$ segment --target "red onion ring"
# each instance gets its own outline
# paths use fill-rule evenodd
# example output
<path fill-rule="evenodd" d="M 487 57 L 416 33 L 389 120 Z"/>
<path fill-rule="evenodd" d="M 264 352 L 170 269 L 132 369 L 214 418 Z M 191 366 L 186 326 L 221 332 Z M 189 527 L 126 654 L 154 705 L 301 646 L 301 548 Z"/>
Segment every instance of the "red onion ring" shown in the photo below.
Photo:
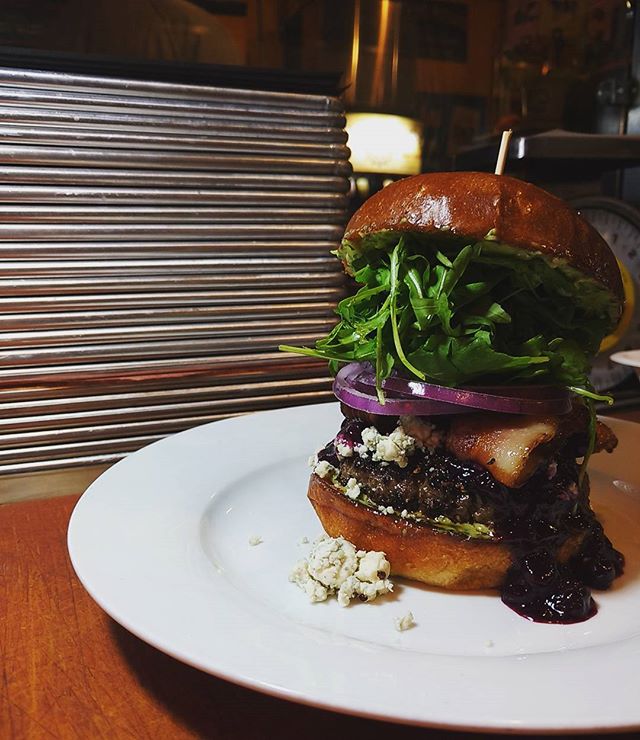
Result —
<path fill-rule="evenodd" d="M 453 388 L 405 379 L 395 375 L 383 381 L 382 386 L 385 393 L 385 403 L 381 404 L 376 395 L 375 375 L 370 365 L 363 363 L 350 363 L 341 369 L 335 379 L 333 389 L 338 399 L 356 409 L 370 413 L 385 415 L 428 415 L 462 413 L 479 410 L 516 414 L 539 415 L 551 414 L 560 415 L 568 412 L 571 408 L 571 394 L 564 389 L 553 386 L 519 386 L 491 387 L 491 391 L 499 390 L 500 394 L 483 389 Z"/>

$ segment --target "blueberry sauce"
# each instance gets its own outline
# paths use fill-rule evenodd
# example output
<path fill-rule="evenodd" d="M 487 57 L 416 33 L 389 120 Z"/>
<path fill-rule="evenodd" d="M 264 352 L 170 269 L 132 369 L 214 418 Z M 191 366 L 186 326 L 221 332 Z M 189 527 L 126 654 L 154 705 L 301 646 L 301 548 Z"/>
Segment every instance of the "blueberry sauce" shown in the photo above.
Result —
<path fill-rule="evenodd" d="M 519 614 L 533 621 L 548 623 L 572 623 L 584 621 L 594 615 L 597 609 L 589 588 L 571 575 L 569 569 L 558 564 L 556 556 L 546 549 L 531 550 L 520 557 L 508 572 L 501 590 L 502 602 Z"/>
<path fill-rule="evenodd" d="M 609 588 L 614 579 L 622 574 L 624 569 L 624 558 L 622 554 L 614 549 L 609 539 L 605 536 L 602 526 L 599 522 L 594 521 L 591 526 L 579 552 L 569 563 L 572 570 L 576 577 L 588 586 L 595 589 L 605 590 Z"/>
<path fill-rule="evenodd" d="M 366 428 L 367 424 L 357 419 L 345 419 L 338 434 L 335 439 L 327 444 L 323 449 L 319 451 L 317 456 L 319 461 L 325 461 L 339 469 L 341 462 L 336 450 L 336 444 L 341 443 L 353 447 L 362 443 L 362 439 L 361 432 Z"/>
<path fill-rule="evenodd" d="M 596 614 L 597 606 L 591 595 L 591 589 L 606 590 L 623 571 L 624 559 L 606 536 L 589 504 L 588 491 L 589 485 L 586 476 L 573 509 L 563 517 L 548 519 L 549 509 L 531 510 L 528 518 L 513 522 L 511 527 L 503 533 L 504 541 L 512 551 L 514 562 L 507 574 L 501 589 L 502 602 L 522 616 L 536 622 L 568 624 L 585 621 Z M 573 554 L 565 552 L 576 540 L 578 544 Z M 559 491 L 558 496 L 562 501 L 564 491 Z M 579 467 L 575 464 L 576 479 Z"/>
<path fill-rule="evenodd" d="M 459 522 L 480 521 L 490 525 L 497 539 L 509 547 L 514 558 L 501 589 L 502 602 L 523 617 L 536 622 L 569 624 L 587 620 L 596 613 L 597 608 L 590 589 L 606 590 L 623 571 L 625 558 L 610 543 L 590 506 L 588 477 L 579 481 L 579 466 L 567 449 L 547 467 L 540 470 L 521 488 L 511 489 L 498 482 L 484 468 L 458 459 L 441 448 L 434 450 L 417 449 L 407 467 L 383 466 L 355 455 L 344 460 L 337 455 L 336 443 L 354 447 L 362 442 L 361 432 L 368 424 L 358 419 L 346 419 L 337 437 L 317 455 L 337 468 L 340 476 L 347 478 L 354 473 L 376 503 L 423 513 L 427 517 L 442 515 Z"/>

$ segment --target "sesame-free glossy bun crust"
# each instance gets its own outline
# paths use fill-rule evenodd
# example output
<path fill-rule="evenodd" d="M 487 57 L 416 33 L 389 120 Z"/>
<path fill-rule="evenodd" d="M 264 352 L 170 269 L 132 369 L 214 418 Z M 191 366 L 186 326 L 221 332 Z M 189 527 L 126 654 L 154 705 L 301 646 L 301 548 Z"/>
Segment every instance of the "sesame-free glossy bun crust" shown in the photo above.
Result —
<path fill-rule="evenodd" d="M 332 537 L 342 536 L 360 549 L 384 552 L 391 565 L 391 573 L 435 586 L 455 590 L 499 588 L 513 559 L 510 549 L 503 543 L 477 539 L 470 539 L 394 516 L 381 514 L 351 500 L 318 475 L 312 474 L 309 485 L 308 496 L 327 534 Z M 558 559 L 563 562 L 576 552 L 583 537 L 582 532 L 568 538 L 558 552 Z"/>
<path fill-rule="evenodd" d="M 508 176 L 474 172 L 447 172 L 413 176 L 394 182 L 368 199 L 353 216 L 346 227 L 345 239 L 356 247 L 368 235 L 383 231 L 429 233 L 441 232 L 470 241 L 480 241 L 493 229 L 497 240 L 510 246 L 561 259 L 587 276 L 595 279 L 605 287 L 622 303 L 624 294 L 620 273 L 615 257 L 604 240 L 595 229 L 562 200 L 531 184 Z"/>

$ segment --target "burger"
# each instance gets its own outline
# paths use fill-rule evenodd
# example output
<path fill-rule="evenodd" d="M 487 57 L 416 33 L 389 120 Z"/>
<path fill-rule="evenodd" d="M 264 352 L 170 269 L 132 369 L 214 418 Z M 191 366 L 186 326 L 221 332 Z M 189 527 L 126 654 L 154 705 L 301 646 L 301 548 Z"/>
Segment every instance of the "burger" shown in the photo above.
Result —
<path fill-rule="evenodd" d="M 461 172 L 418 175 L 393 183 L 367 200 L 349 221 L 337 254 L 355 285 L 353 294 L 339 302 L 337 326 L 313 348 L 282 348 L 327 359 L 335 375 L 334 390 L 345 418 L 335 437 L 316 455 L 307 494 L 327 534 L 344 537 L 362 549 L 384 551 L 395 574 L 448 590 L 500 589 L 504 603 L 528 618 L 545 622 L 580 622 L 596 613 L 591 589 L 606 589 L 623 570 L 623 556 L 615 550 L 590 506 L 587 463 L 591 454 L 616 448 L 616 435 L 596 417 L 595 402 L 609 400 L 595 392 L 589 381 L 590 365 L 604 337 L 615 327 L 621 314 L 624 294 L 616 259 L 601 236 L 563 201 L 524 181 L 501 175 Z"/>

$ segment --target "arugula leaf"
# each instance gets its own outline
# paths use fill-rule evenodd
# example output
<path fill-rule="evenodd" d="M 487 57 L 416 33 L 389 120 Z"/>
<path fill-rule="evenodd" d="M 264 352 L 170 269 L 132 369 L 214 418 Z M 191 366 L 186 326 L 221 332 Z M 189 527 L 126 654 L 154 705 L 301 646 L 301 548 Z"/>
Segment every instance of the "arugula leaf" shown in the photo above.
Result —
<path fill-rule="evenodd" d="M 429 524 L 434 527 L 442 530 L 452 532 L 466 536 L 470 538 L 485 539 L 493 539 L 495 536 L 494 532 L 484 524 L 472 522 L 462 523 L 455 522 L 447 517 L 441 515 L 432 519 L 425 519 Z"/>
<path fill-rule="evenodd" d="M 313 348 L 282 348 L 329 360 L 333 371 L 348 361 L 368 361 L 375 367 L 379 399 L 383 400 L 382 381 L 393 371 L 444 385 L 541 382 L 562 384 L 590 399 L 593 395 L 588 376 L 591 359 L 616 319 L 616 307 L 605 289 L 560 262 L 553 263 L 536 254 L 510 248 L 490 239 L 461 247 L 444 238 L 440 244 L 418 242 L 414 236 L 382 232 L 369 238 L 366 253 L 345 241 L 337 253 L 347 263 L 360 289 L 337 305 L 338 325 Z"/>
<path fill-rule="evenodd" d="M 420 524 L 426 524 L 436 529 L 461 535 L 469 538 L 490 540 L 495 538 L 495 534 L 493 530 L 485 524 L 474 522 L 456 522 L 445 516 L 441 515 L 431 518 L 425 516 L 419 512 L 411 512 L 405 517 L 409 520 L 412 520 Z M 378 510 L 378 504 L 365 493 L 363 491 L 355 500 L 360 504 L 371 509 Z M 346 489 L 334 475 L 332 482 L 345 493 Z"/>
<path fill-rule="evenodd" d="M 399 267 L 400 261 L 404 256 L 404 243 L 402 237 L 391 254 L 390 267 L 390 315 L 393 338 L 396 351 L 400 360 L 407 369 L 422 380 L 425 380 L 425 375 L 408 360 L 403 349 L 400 334 L 398 323 L 398 303 L 399 281 Z"/>

